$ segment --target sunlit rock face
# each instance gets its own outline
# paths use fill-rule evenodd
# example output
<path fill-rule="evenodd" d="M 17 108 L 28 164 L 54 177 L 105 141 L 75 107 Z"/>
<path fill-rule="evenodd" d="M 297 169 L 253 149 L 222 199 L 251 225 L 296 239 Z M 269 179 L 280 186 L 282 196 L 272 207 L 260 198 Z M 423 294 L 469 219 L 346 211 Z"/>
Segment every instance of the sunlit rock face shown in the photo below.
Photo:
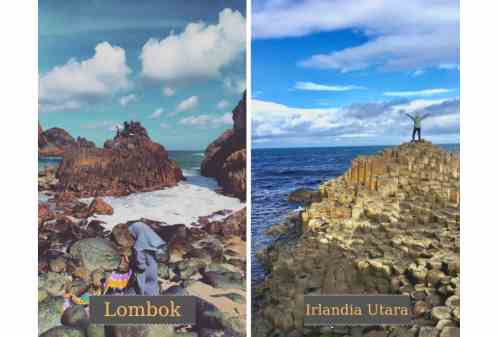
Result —
<path fill-rule="evenodd" d="M 152 141 L 149 137 L 146 130 L 137 122 L 125 123 L 124 130 L 118 131 L 114 139 L 106 141 L 103 148 L 83 147 L 78 147 L 65 154 L 57 172 L 61 190 L 73 192 L 80 196 L 93 196 L 97 195 L 116 196 L 121 196 L 136 192 L 151 191 L 174 186 L 184 178 L 181 170 L 173 160 L 169 159 L 167 151 L 159 144 Z"/>
<path fill-rule="evenodd" d="M 201 165 L 201 175 L 215 178 L 226 194 L 237 196 L 241 200 L 245 200 L 246 196 L 246 93 L 244 93 L 242 98 L 239 103 L 234 109 L 232 113 L 233 117 L 233 128 L 227 130 L 208 146 L 205 151 L 205 155 Z"/>

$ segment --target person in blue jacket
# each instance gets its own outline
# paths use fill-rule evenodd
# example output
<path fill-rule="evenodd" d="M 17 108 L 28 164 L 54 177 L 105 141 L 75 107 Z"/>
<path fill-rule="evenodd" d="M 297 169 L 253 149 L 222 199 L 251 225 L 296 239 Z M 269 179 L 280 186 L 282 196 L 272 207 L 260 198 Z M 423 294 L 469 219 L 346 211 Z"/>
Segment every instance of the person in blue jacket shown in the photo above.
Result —
<path fill-rule="evenodd" d="M 165 241 L 160 237 L 146 224 L 142 222 L 136 222 L 129 225 L 129 231 L 135 239 L 135 243 L 133 247 L 134 265 L 134 270 L 137 288 L 136 291 L 138 295 L 146 295 L 150 296 L 159 295 L 158 274 L 158 266 L 156 258 L 156 255 L 165 253 L 167 245 Z"/>

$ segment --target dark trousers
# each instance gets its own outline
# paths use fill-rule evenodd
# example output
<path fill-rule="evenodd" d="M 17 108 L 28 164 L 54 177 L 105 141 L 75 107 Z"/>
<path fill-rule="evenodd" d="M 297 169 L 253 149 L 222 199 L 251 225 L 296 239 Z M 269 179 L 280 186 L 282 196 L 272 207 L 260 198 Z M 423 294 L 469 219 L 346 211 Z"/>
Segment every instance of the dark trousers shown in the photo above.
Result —
<path fill-rule="evenodd" d="M 415 134 L 418 133 L 418 140 L 421 140 L 421 128 L 413 128 L 412 140 L 415 140 Z"/>

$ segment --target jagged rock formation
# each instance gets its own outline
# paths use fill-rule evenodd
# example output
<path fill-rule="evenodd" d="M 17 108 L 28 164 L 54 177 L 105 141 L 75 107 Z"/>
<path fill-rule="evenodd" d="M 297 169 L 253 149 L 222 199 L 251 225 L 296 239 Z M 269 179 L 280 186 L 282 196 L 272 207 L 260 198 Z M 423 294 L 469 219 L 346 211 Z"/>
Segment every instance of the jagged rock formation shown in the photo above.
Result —
<path fill-rule="evenodd" d="M 254 335 L 261 336 L 274 331 L 273 336 L 298 335 L 319 331 L 303 328 L 303 294 L 382 293 L 410 294 L 415 305 L 416 323 L 411 327 L 389 327 L 377 332 L 376 336 L 442 336 L 456 336 L 460 322 L 459 305 L 459 245 L 459 155 L 449 153 L 426 141 L 404 144 L 396 148 L 388 149 L 377 155 L 359 157 L 353 161 L 352 167 L 343 175 L 320 186 L 321 200 L 310 205 L 294 223 L 295 237 L 286 244 L 281 240 L 258 255 L 270 272 L 257 290 L 259 307 L 256 320 L 258 327 L 254 327 Z M 372 335 L 376 327 L 333 329 L 337 335 Z"/>
<path fill-rule="evenodd" d="M 76 141 L 66 130 L 59 128 L 51 128 L 44 131 L 38 122 L 38 149 L 39 155 L 46 157 L 62 157 L 66 153 L 78 147 L 95 148 L 95 144 L 92 142 L 82 137 L 78 137 Z"/>
<path fill-rule="evenodd" d="M 65 154 L 64 158 L 59 167 L 56 175 L 59 180 L 59 189 L 63 191 L 69 191 L 81 196 L 109 195 L 120 196 L 136 192 L 148 191 L 175 186 L 180 180 L 184 179 L 182 172 L 175 162 L 169 159 L 167 151 L 159 144 L 152 142 L 146 131 L 138 122 L 125 122 L 123 131 L 118 131 L 114 139 L 106 141 L 103 149 L 84 146 L 77 147 Z"/>
<path fill-rule="evenodd" d="M 233 121 L 234 125 L 232 129 L 227 130 L 205 149 L 205 156 L 201 165 L 201 175 L 215 178 L 226 194 L 237 196 L 241 200 L 245 200 L 246 196 L 246 91 L 237 106 L 233 111 Z"/>

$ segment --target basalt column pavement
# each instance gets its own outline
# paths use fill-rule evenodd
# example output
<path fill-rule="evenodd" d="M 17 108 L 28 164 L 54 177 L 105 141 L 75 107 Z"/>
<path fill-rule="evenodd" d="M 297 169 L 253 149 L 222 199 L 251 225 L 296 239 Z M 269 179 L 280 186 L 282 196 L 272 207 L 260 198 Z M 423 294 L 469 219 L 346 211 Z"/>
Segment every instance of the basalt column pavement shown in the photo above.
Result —
<path fill-rule="evenodd" d="M 391 336 L 447 337 L 459 335 L 460 318 L 459 307 L 460 251 L 459 232 L 460 217 L 459 206 L 459 155 L 444 150 L 426 141 L 420 141 L 389 148 L 376 155 L 357 157 L 344 175 L 320 185 L 319 199 L 311 203 L 300 213 L 291 217 L 285 223 L 270 229 L 269 234 L 280 235 L 274 244 L 258 254 L 268 273 L 264 281 L 256 287 L 254 297 L 253 336 Z M 410 327 L 349 327 L 303 328 L 303 296 L 308 294 L 409 294 L 415 307 L 415 324 Z"/>

